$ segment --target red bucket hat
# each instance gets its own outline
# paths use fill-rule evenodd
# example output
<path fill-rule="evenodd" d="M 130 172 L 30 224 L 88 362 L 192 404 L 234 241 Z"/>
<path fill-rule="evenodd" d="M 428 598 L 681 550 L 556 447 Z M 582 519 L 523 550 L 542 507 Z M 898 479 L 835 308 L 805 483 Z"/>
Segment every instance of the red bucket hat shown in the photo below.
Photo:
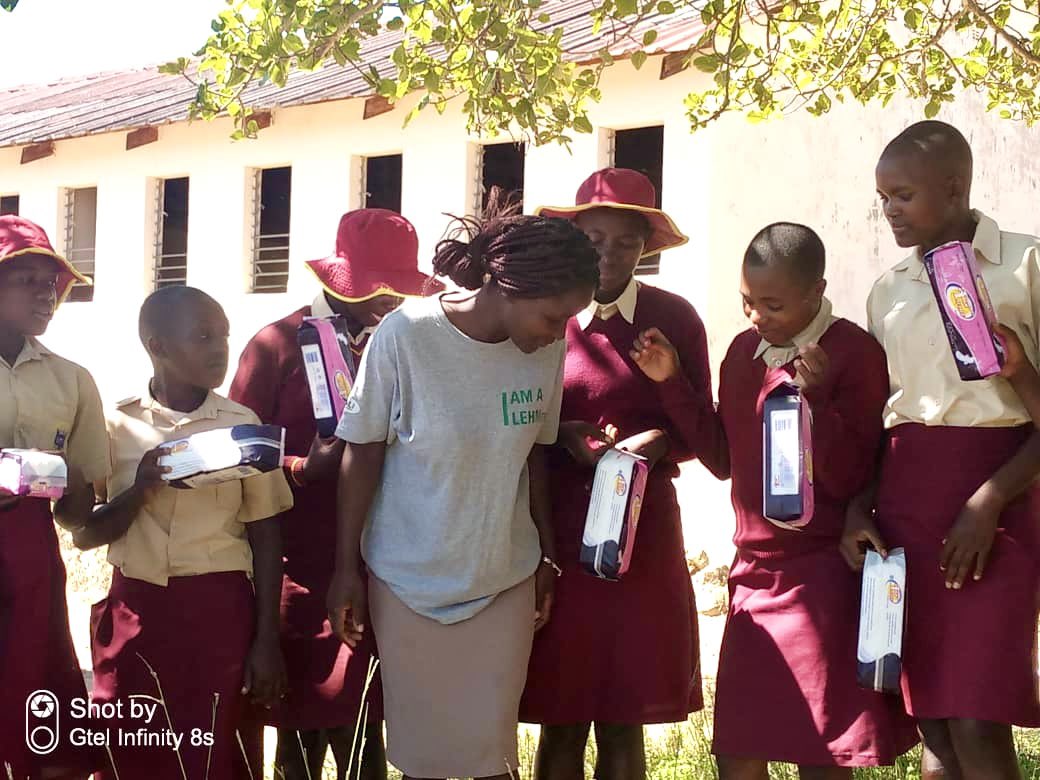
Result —
<path fill-rule="evenodd" d="M 382 209 L 360 209 L 343 214 L 338 226 L 335 255 L 306 263 L 330 295 L 347 303 L 358 303 L 384 294 L 404 297 L 417 297 L 438 292 L 443 289 L 442 283 L 418 270 L 418 239 L 415 229 L 408 220 L 395 212 Z"/>
<path fill-rule="evenodd" d="M 91 285 L 91 280 L 79 272 L 67 259 L 55 252 L 45 231 L 38 225 L 22 217 L 14 215 L 2 215 L 0 219 L 0 263 L 25 254 L 38 254 L 51 258 L 58 267 L 58 276 L 56 285 L 57 303 L 60 304 L 67 296 L 75 280 Z"/>
<path fill-rule="evenodd" d="M 641 213 L 650 225 L 652 231 L 645 244 L 644 257 L 685 244 L 689 240 L 666 213 L 656 207 L 656 191 L 650 179 L 638 171 L 622 168 L 605 168 L 593 174 L 582 183 L 577 192 L 574 206 L 543 206 L 536 209 L 534 214 L 571 220 L 582 212 L 597 208 L 615 208 Z"/>

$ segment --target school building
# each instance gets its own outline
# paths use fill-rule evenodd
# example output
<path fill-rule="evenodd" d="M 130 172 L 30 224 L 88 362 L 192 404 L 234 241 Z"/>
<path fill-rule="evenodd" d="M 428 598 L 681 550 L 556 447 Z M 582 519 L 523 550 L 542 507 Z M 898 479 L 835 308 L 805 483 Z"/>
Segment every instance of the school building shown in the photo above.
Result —
<path fill-rule="evenodd" d="M 319 288 L 302 261 L 332 253 L 338 217 L 349 209 L 375 205 L 399 210 L 418 227 L 425 264 L 452 215 L 479 213 L 485 192 L 494 183 L 522 191 L 525 208 L 573 202 L 575 188 L 591 171 L 611 164 L 643 169 L 659 184 L 660 203 L 692 240 L 643 267 L 644 279 L 687 296 L 705 319 L 716 370 L 732 337 L 744 327 L 738 284 L 739 262 L 748 239 L 767 222 L 783 219 L 805 222 L 819 230 L 828 248 L 829 293 L 839 314 L 863 324 L 867 290 L 883 268 L 900 259 L 874 194 L 873 168 L 886 140 L 923 115 L 921 106 L 898 100 L 886 108 L 839 105 L 824 119 L 803 114 L 759 125 L 733 115 L 691 135 L 682 100 L 710 77 L 676 65 L 698 35 L 699 20 L 687 11 L 645 22 L 659 33 L 652 57 L 638 71 L 627 57 L 631 42 L 616 43 L 617 62 L 603 72 L 602 102 L 591 107 L 592 135 L 575 134 L 569 148 L 470 136 L 457 101 L 442 115 L 426 109 L 406 129 L 402 126 L 414 97 L 391 108 L 347 68 L 294 75 L 284 90 L 263 86 L 251 93 L 263 128 L 255 140 L 231 142 L 231 121 L 187 122 L 185 109 L 194 89 L 186 81 L 146 68 L 0 92 L 0 210 L 18 212 L 46 227 L 57 248 L 94 277 L 95 287 L 78 289 L 60 310 L 44 340 L 49 346 L 89 367 L 108 402 L 141 392 L 148 366 L 136 334 L 138 304 L 158 285 L 185 282 L 205 289 L 223 304 L 230 318 L 233 356 L 258 328 L 309 302 Z M 985 96 L 965 95 L 940 115 L 967 133 L 976 154 L 975 202 L 1008 229 L 1039 233 L 1040 131 L 984 113 Z M 693 464 L 680 481 L 689 552 L 708 551 L 713 566 L 730 562 L 732 521 L 726 488 Z M 554 24 L 564 24 L 571 58 L 592 60 L 606 33 L 594 34 L 584 0 L 553 0 L 548 7 Z M 373 63 L 386 68 L 391 37 L 367 45 Z"/>

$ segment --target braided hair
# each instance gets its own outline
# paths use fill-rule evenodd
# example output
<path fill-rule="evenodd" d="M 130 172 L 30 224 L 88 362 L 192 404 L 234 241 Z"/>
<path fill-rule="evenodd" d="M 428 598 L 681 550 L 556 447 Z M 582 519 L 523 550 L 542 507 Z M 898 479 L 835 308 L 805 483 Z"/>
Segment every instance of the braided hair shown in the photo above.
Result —
<path fill-rule="evenodd" d="M 568 220 L 519 214 L 519 203 L 496 186 L 492 190 L 483 218 L 454 218 L 457 224 L 453 231 L 437 245 L 432 267 L 438 275 L 446 276 L 463 288 L 475 290 L 487 283 L 495 285 L 507 296 L 527 299 L 552 297 L 585 287 L 596 288 L 599 282 L 598 253 L 584 232 Z"/>

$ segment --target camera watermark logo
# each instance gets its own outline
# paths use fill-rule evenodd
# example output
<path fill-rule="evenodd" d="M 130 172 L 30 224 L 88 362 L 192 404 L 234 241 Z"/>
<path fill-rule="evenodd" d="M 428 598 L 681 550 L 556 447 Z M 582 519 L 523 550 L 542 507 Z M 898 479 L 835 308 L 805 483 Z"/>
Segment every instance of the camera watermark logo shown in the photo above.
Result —
<path fill-rule="evenodd" d="M 27 697 L 25 708 L 25 735 L 27 747 L 36 755 L 46 755 L 54 751 L 58 744 L 59 726 L 59 703 L 54 693 L 48 690 L 41 689 L 33 692 Z"/>

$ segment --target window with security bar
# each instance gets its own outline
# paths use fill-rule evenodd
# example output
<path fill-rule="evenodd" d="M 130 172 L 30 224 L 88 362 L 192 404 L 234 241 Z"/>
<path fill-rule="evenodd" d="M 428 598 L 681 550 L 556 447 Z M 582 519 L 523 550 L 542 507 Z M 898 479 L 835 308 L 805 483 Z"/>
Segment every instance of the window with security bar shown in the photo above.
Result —
<path fill-rule="evenodd" d="M 636 170 L 647 176 L 654 185 L 656 192 L 656 207 L 660 208 L 662 204 L 662 182 L 664 129 L 662 125 L 613 131 L 610 140 L 611 145 L 609 157 L 612 166 Z M 635 273 L 639 275 L 654 275 L 660 272 L 660 253 L 641 259 Z"/>
<path fill-rule="evenodd" d="M 65 256 L 76 268 L 82 274 L 93 281 L 95 277 L 95 260 L 97 209 L 97 187 L 65 189 Z M 77 281 L 72 287 L 66 300 L 73 302 L 87 302 L 93 300 L 95 287 Z"/>
<path fill-rule="evenodd" d="M 0 216 L 5 215 L 18 215 L 20 206 L 20 196 L 16 194 L 14 195 L 0 196 Z"/>
<path fill-rule="evenodd" d="M 252 257 L 252 282 L 251 291 L 255 293 L 283 293 L 287 291 L 289 270 L 291 167 L 257 170 L 254 185 L 254 237 Z"/>
<path fill-rule="evenodd" d="M 362 193 L 361 202 L 365 208 L 381 208 L 400 213 L 402 201 L 402 154 L 395 154 L 364 158 Z"/>
<path fill-rule="evenodd" d="M 475 192 L 476 200 L 473 206 L 476 216 L 482 215 L 487 205 L 489 196 L 493 187 L 497 186 L 503 189 L 511 198 L 516 198 L 522 205 L 524 185 L 524 170 L 526 146 L 522 143 L 505 143 L 482 145 L 477 147 L 476 171 L 477 177 Z"/>
<path fill-rule="evenodd" d="M 157 198 L 158 202 L 153 283 L 154 289 L 170 286 L 187 285 L 188 198 L 189 190 L 189 181 L 187 177 L 161 180 L 158 184 Z"/>

